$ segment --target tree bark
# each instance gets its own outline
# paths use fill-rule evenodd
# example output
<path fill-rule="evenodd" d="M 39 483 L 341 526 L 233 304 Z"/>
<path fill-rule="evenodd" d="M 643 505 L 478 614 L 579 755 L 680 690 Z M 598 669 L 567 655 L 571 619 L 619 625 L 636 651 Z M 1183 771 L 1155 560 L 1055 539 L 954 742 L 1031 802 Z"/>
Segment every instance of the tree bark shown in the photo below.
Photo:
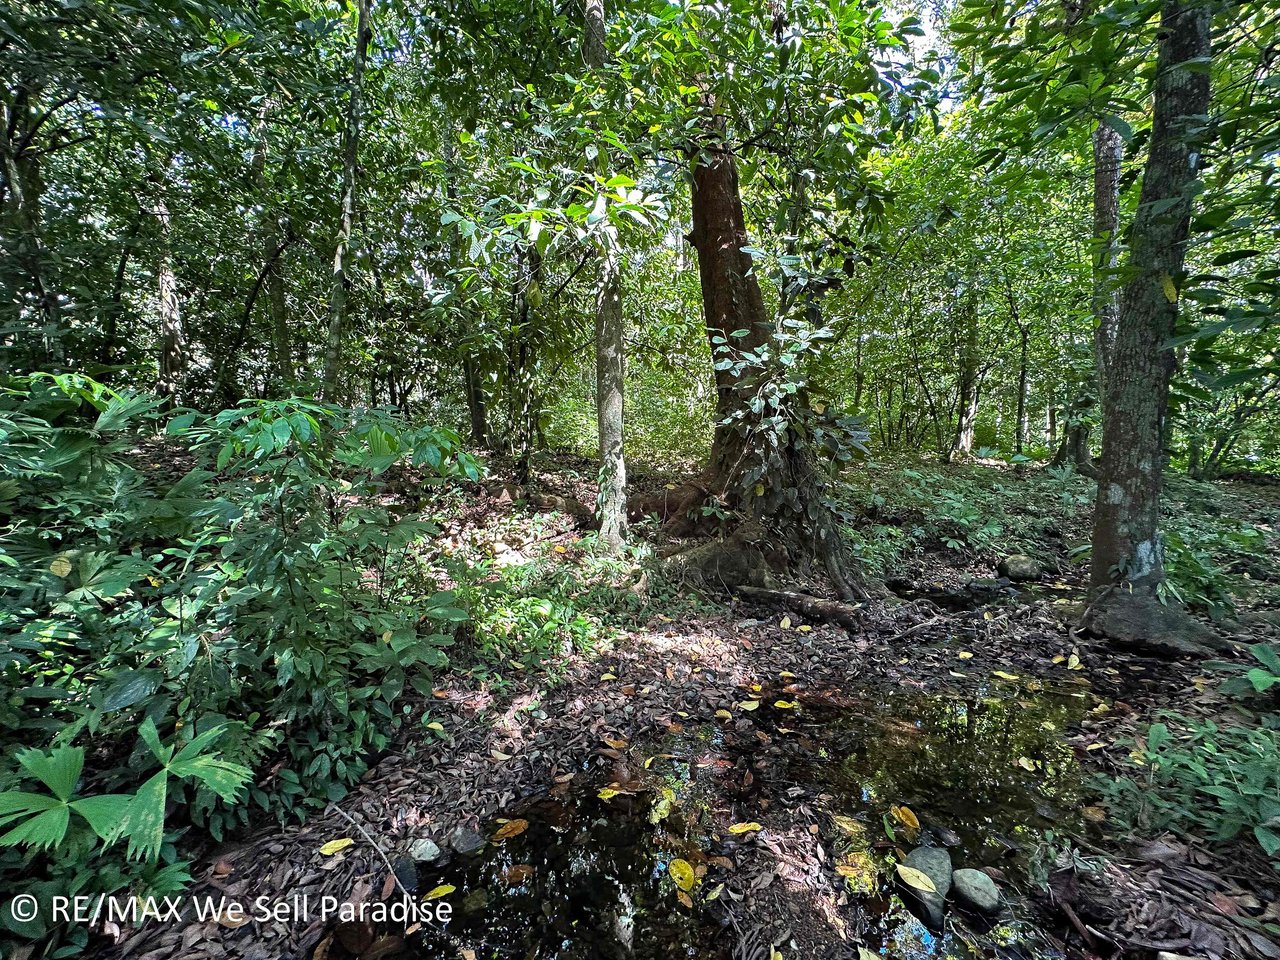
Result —
<path fill-rule="evenodd" d="M 770 341 L 773 330 L 752 265 L 741 197 L 735 157 L 725 144 L 723 122 L 709 114 L 702 119 L 703 143 L 693 167 L 692 228 L 688 238 L 697 252 L 705 324 L 715 368 L 717 418 L 711 453 L 703 484 L 731 509 L 760 513 L 745 477 L 751 444 L 760 417 L 753 410 L 755 375 L 760 372 L 759 349 Z M 860 595 L 853 586 L 835 516 L 822 494 L 823 479 L 810 451 L 798 447 L 795 429 L 787 431 L 772 470 L 782 471 L 781 482 L 792 491 L 794 515 L 784 521 L 779 515 L 760 519 L 795 524 L 814 556 L 823 563 L 839 596 L 848 601 Z"/>
<path fill-rule="evenodd" d="M 1156 649 L 1201 652 L 1205 649 L 1190 620 L 1163 602 L 1158 590 L 1165 579 L 1159 517 L 1162 487 L 1164 423 L 1174 359 L 1168 343 L 1174 332 L 1200 154 L 1196 142 L 1210 103 L 1209 76 L 1202 68 L 1210 57 L 1209 10 L 1194 0 L 1165 0 L 1162 10 L 1153 105 L 1153 125 L 1138 209 L 1130 232 L 1128 278 L 1121 295 L 1114 343 L 1110 351 L 1103 403 L 1102 475 L 1099 482 L 1092 539 L 1091 602 L 1085 625 L 1118 643 Z"/>
<path fill-rule="evenodd" d="M 1095 352 L 1100 395 L 1105 389 L 1108 358 L 1115 342 L 1118 304 L 1115 292 L 1116 238 L 1119 227 L 1119 183 L 1123 146 L 1121 135 L 1103 118 L 1098 124 L 1093 134 L 1093 239 L 1095 247 L 1092 282 L 1092 308 L 1095 319 Z"/>
<path fill-rule="evenodd" d="M 156 384 L 157 393 L 172 403 L 177 397 L 186 363 L 186 340 L 173 260 L 171 233 L 171 217 L 165 192 L 167 179 L 164 170 L 153 173 L 152 182 L 157 192 L 152 209 L 157 222 L 158 253 L 156 271 L 158 309 L 158 372 Z"/>
<path fill-rule="evenodd" d="M 964 341 L 962 345 L 960 358 L 956 430 L 949 459 L 970 454 L 973 446 L 981 390 L 978 351 L 978 323 L 976 311 L 965 306 Z"/>
<path fill-rule="evenodd" d="M 362 105 L 361 101 L 364 72 L 371 33 L 370 16 L 370 0 L 357 0 L 356 42 L 343 140 L 343 171 L 339 229 L 334 258 L 329 307 L 329 319 L 320 396 L 330 401 L 336 392 L 342 345 L 347 319 L 348 260 L 353 229 Z"/>
<path fill-rule="evenodd" d="M 607 227 L 603 231 L 605 247 L 595 317 L 596 373 L 596 402 L 600 463 L 598 504 L 600 519 L 599 541 L 604 553 L 618 555 L 625 544 L 627 526 L 627 498 L 624 450 L 625 322 L 621 299 L 621 259 L 617 246 L 616 232 Z M 604 0 L 586 0 L 583 56 L 587 66 L 594 70 L 604 66 L 607 59 Z"/>

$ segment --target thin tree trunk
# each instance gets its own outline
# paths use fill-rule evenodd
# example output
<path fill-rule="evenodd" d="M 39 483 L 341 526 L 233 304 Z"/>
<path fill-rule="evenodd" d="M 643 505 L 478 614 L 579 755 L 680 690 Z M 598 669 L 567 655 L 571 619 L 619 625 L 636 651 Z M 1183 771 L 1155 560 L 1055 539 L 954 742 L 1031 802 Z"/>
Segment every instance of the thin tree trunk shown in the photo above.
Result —
<path fill-rule="evenodd" d="M 156 385 L 157 394 L 172 401 L 177 397 L 186 363 L 186 341 L 177 286 L 177 278 L 173 263 L 171 232 L 171 217 L 166 196 L 167 172 L 160 170 L 152 174 L 152 182 L 157 191 L 152 210 L 157 222 L 158 253 L 156 271 L 158 309 L 158 373 Z"/>
<path fill-rule="evenodd" d="M 1118 306 L 1115 291 L 1116 247 L 1115 239 L 1119 228 L 1119 183 L 1123 145 L 1120 134 L 1104 119 L 1099 121 L 1093 136 L 1093 241 L 1095 245 L 1092 282 L 1092 308 L 1095 319 L 1095 351 L 1100 394 L 1105 390 L 1108 358 L 1115 342 Z"/>
<path fill-rule="evenodd" d="M 960 359 L 956 431 L 949 459 L 959 456 L 966 456 L 972 451 L 980 397 L 978 345 L 978 325 L 976 311 L 965 307 L 964 342 L 962 346 Z"/>
<path fill-rule="evenodd" d="M 603 232 L 605 247 L 595 319 L 597 421 L 600 459 L 598 504 L 600 523 L 599 541 L 604 552 L 613 555 L 620 553 L 625 543 L 627 524 L 626 471 L 624 453 L 625 321 L 621 299 L 621 259 L 617 246 L 617 232 L 606 226 Z M 586 0 L 583 57 L 588 67 L 596 71 L 605 65 L 607 57 L 604 0 Z"/>
<path fill-rule="evenodd" d="M 348 262 L 353 229 L 362 107 L 361 98 L 364 72 L 371 32 L 370 19 L 370 0 L 357 0 L 356 42 L 343 142 L 343 173 L 339 229 L 333 264 L 329 309 L 329 320 L 320 395 L 331 400 L 336 392 L 342 345 L 347 320 Z"/>
<path fill-rule="evenodd" d="M 1165 578 L 1159 520 L 1162 485 L 1164 424 L 1174 357 L 1167 344 L 1174 333 L 1200 150 L 1194 145 L 1209 107 L 1209 76 L 1201 67 L 1210 58 L 1209 10 L 1194 0 L 1164 0 L 1154 90 L 1153 125 L 1138 210 L 1130 232 L 1128 279 L 1123 289 L 1103 397 L 1103 452 L 1092 539 L 1091 605 L 1086 625 L 1117 642 L 1164 649 L 1203 650 L 1184 619 L 1160 603 L 1159 589 Z"/>

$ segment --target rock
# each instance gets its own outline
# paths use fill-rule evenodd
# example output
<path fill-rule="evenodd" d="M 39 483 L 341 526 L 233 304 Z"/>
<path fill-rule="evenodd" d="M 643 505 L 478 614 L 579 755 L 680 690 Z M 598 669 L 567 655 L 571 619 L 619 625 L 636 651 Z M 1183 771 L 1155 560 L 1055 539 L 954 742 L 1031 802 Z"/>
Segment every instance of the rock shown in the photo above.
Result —
<path fill-rule="evenodd" d="M 994 881 L 985 873 L 977 869 L 964 868 L 955 871 L 952 877 L 952 893 L 955 900 L 964 906 L 990 916 L 998 914 L 1000 910 L 1000 892 Z"/>
<path fill-rule="evenodd" d="M 459 854 L 466 856 L 478 853 L 486 846 L 487 841 L 476 832 L 463 827 L 458 827 L 449 838 L 449 846 Z"/>
<path fill-rule="evenodd" d="M 933 847 L 918 847 L 909 854 L 903 865 L 920 871 L 930 878 L 938 892 L 921 891 L 912 887 L 905 888 L 912 896 L 918 909 L 918 914 L 928 927 L 935 930 L 942 930 L 946 898 L 952 886 L 952 865 L 950 855 L 945 849 Z"/>
<path fill-rule="evenodd" d="M 486 889 L 482 888 L 478 888 L 469 893 L 463 900 L 461 906 L 461 912 L 464 914 L 474 914 L 482 912 L 489 906 L 489 895 Z"/>
<path fill-rule="evenodd" d="M 423 838 L 413 841 L 409 848 L 409 857 L 417 863 L 431 863 L 440 858 L 442 852 L 439 846 L 429 838 Z"/>
<path fill-rule="evenodd" d="M 1007 557 L 1000 561 L 997 567 L 998 573 L 1002 576 L 1016 582 L 1038 580 L 1043 574 L 1043 569 L 1040 563 L 1032 558 L 1024 555 L 1016 554 Z"/>
<path fill-rule="evenodd" d="M 418 885 L 417 864 L 409 858 L 399 857 L 393 862 L 393 872 L 400 885 L 410 895 L 416 894 Z"/>

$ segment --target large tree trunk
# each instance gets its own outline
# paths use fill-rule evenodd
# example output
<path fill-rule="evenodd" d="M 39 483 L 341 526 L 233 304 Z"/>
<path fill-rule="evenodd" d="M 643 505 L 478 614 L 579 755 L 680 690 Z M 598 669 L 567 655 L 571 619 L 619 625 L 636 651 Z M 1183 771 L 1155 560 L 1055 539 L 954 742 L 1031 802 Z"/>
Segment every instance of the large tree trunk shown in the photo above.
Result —
<path fill-rule="evenodd" d="M 1100 393 L 1105 390 L 1108 360 L 1115 341 L 1118 305 L 1115 291 L 1116 237 L 1119 227 L 1119 187 L 1123 142 L 1117 131 L 1104 119 L 1099 121 L 1093 136 L 1093 241 L 1095 245 L 1092 284 L 1092 308 L 1095 320 L 1095 351 Z"/>
<path fill-rule="evenodd" d="M 361 99 L 364 71 L 370 38 L 370 0 L 358 0 L 356 41 L 346 120 L 343 137 L 343 171 L 339 229 L 334 258 L 329 307 L 329 321 L 325 349 L 321 395 L 330 401 L 336 391 L 347 315 L 348 260 L 353 229 L 359 146 L 362 111 Z"/>
<path fill-rule="evenodd" d="M 758 412 L 751 410 L 755 384 L 762 371 L 757 351 L 769 341 L 773 331 L 749 254 L 742 249 L 749 245 L 734 155 L 723 142 L 723 126 L 714 120 L 704 121 L 705 140 L 693 171 L 692 228 L 688 238 L 697 252 L 705 324 L 715 367 L 717 418 L 707 473 L 698 488 L 717 497 L 732 510 L 753 514 L 770 526 L 798 526 L 799 538 L 824 565 L 839 596 L 847 601 L 856 597 L 834 514 L 822 494 L 825 482 L 810 450 L 798 446 L 795 429 L 788 430 L 776 456 L 766 461 L 794 495 L 790 516 L 763 516 L 747 475 L 752 460 L 764 459 L 750 445 L 761 443 Z"/>
<path fill-rule="evenodd" d="M 624 436 L 625 321 L 621 299 L 621 261 L 614 232 L 604 229 L 605 247 L 595 319 L 596 371 L 596 403 L 600 460 L 598 505 L 600 520 L 599 542 L 606 553 L 613 555 L 620 553 L 625 543 L 627 523 L 627 502 Z M 587 66 L 593 69 L 603 67 L 607 59 L 604 0 L 586 0 L 583 56 Z"/>
<path fill-rule="evenodd" d="M 1103 403 L 1102 475 L 1099 482 L 1092 539 L 1091 602 L 1085 625 L 1119 643 L 1166 650 L 1202 651 L 1189 619 L 1162 603 L 1158 591 L 1165 578 L 1159 523 L 1163 462 L 1163 430 L 1174 358 L 1168 343 L 1174 332 L 1200 152 L 1195 143 L 1209 106 L 1209 76 L 1200 66 L 1210 55 L 1209 12 L 1201 3 L 1168 0 L 1163 4 L 1154 94 L 1153 125 L 1138 210 L 1130 232 L 1128 278 L 1121 296 L 1114 343 L 1110 351 Z"/>

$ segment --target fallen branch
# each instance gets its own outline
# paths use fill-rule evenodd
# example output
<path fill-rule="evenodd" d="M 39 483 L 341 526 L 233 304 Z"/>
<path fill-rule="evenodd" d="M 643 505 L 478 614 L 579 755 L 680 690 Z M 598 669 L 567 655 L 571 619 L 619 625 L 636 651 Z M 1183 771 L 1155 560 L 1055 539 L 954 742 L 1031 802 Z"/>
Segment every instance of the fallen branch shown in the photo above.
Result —
<path fill-rule="evenodd" d="M 836 623 L 848 629 L 861 632 L 865 630 L 865 622 L 858 607 L 844 602 L 828 600 L 797 592 L 750 586 L 738 586 L 736 592 L 748 598 L 771 604 L 790 607 L 814 619 Z"/>

